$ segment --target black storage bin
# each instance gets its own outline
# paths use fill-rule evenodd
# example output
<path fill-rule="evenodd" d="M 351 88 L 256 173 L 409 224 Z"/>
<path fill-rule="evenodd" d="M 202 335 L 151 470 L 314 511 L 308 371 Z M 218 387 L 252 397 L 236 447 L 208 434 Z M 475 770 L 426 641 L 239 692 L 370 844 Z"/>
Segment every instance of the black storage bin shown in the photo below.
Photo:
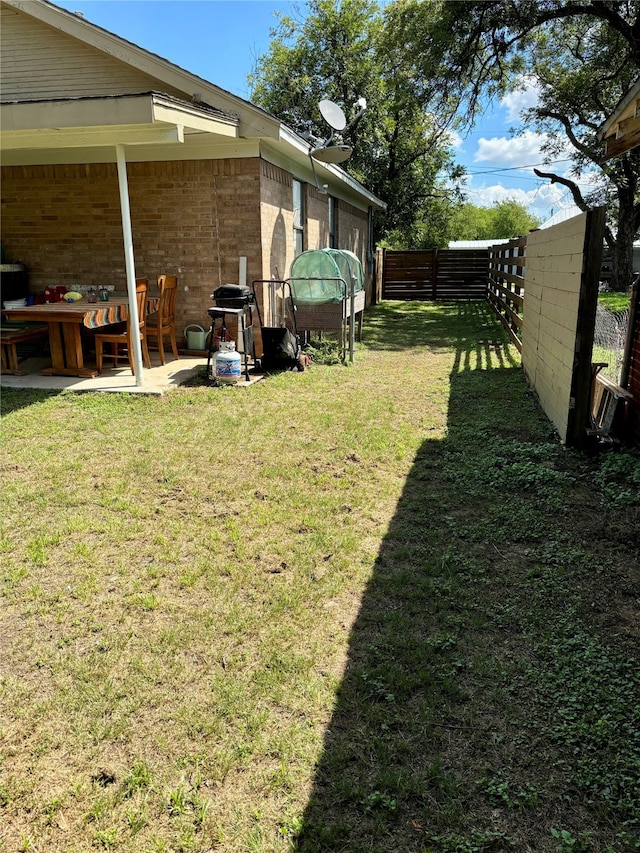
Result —
<path fill-rule="evenodd" d="M 0 302 L 11 301 L 29 297 L 29 276 L 26 267 L 22 264 L 0 264 Z"/>
<path fill-rule="evenodd" d="M 298 339 L 290 330 L 284 327 L 266 327 L 261 329 L 261 333 L 263 345 L 263 354 L 261 360 L 262 369 L 266 371 L 292 369 L 299 366 L 299 350 Z"/>

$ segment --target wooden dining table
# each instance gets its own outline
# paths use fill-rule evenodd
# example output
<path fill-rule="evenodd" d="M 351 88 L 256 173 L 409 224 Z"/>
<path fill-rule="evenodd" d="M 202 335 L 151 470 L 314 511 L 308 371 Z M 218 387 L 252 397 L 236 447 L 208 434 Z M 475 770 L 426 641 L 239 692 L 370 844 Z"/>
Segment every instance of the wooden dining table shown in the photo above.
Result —
<path fill-rule="evenodd" d="M 94 329 L 127 321 L 129 314 L 129 298 L 125 297 L 112 297 L 106 302 L 89 303 L 85 298 L 76 302 L 55 302 L 9 309 L 2 309 L 2 315 L 9 320 L 48 323 L 50 349 L 52 366 L 42 370 L 41 375 L 58 375 L 91 378 L 98 376 L 97 368 L 85 366 L 82 345 L 81 328 Z M 150 314 L 158 309 L 159 297 L 148 297 L 147 310 Z"/>

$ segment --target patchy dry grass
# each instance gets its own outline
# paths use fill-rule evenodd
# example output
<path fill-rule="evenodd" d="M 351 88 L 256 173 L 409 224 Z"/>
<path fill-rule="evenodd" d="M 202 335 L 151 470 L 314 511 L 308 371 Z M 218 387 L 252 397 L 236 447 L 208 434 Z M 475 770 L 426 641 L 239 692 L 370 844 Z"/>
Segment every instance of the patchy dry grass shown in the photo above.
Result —
<path fill-rule="evenodd" d="M 482 306 L 384 305 L 366 313 L 365 340 L 352 367 L 317 364 L 303 374 L 284 373 L 246 390 L 187 387 L 162 398 L 10 392 L 3 393 L 2 698 L 1 850 L 195 852 L 366 851 L 455 853 L 588 851 L 614 853 L 638 849 L 640 798 L 638 494 L 640 463 L 632 452 L 587 459 L 562 449 L 523 383 L 518 358 Z"/>

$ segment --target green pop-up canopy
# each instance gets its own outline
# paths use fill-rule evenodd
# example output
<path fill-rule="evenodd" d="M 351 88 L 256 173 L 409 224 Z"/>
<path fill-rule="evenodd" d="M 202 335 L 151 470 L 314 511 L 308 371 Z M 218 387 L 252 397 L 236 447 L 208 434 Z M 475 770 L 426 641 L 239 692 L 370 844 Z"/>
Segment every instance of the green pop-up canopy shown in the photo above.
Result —
<path fill-rule="evenodd" d="M 352 278 L 354 283 L 354 293 L 364 289 L 364 277 L 361 262 L 352 251 L 328 248 L 316 250 L 308 250 L 300 254 L 291 265 L 289 278 L 294 302 L 308 304 L 336 303 L 341 301 L 350 294 Z"/>

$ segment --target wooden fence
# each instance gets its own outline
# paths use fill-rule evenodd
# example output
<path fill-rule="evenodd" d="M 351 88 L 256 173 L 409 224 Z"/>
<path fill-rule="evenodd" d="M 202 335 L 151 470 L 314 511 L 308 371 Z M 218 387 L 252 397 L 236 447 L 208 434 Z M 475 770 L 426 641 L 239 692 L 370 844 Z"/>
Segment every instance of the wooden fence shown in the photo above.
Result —
<path fill-rule="evenodd" d="M 505 243 L 493 246 L 489 249 L 488 268 L 488 285 L 487 298 L 518 350 L 522 352 L 522 320 L 524 300 L 524 290 L 525 260 L 527 237 L 521 237 Z"/>
<path fill-rule="evenodd" d="M 626 410 L 627 420 L 625 426 L 628 433 L 636 445 L 640 446 L 640 286 L 636 283 L 633 287 L 631 296 L 629 324 L 625 349 L 623 369 L 623 375 L 621 379 L 621 385 L 632 394 L 633 400 Z"/>
<path fill-rule="evenodd" d="M 379 281 L 380 287 L 379 298 L 387 300 L 439 300 L 484 299 L 487 293 L 488 250 L 435 249 L 402 251 L 378 249 L 377 266 L 382 272 Z"/>
<path fill-rule="evenodd" d="M 375 300 L 436 300 L 487 299 L 518 350 L 523 352 L 523 329 L 527 236 L 494 245 L 488 250 L 440 249 L 399 251 L 378 249 L 376 259 Z M 625 409 L 626 421 L 624 434 L 640 446 L 640 296 L 636 289 L 632 306 L 629 334 L 625 355 L 627 374 L 622 384 L 634 398 Z M 575 427 L 572 435 L 567 436 L 571 442 L 579 445 L 588 406 L 587 367 L 581 371 L 580 387 L 576 388 L 576 353 L 572 351 L 565 361 L 572 366 L 574 374 L 571 383 L 570 401 L 564 407 L 568 419 Z M 559 265 L 558 256 L 551 278 L 546 310 L 550 310 L 553 316 L 546 318 L 543 324 L 544 339 L 555 340 L 547 331 L 567 310 L 564 304 L 554 305 L 551 293 L 566 273 Z M 579 306 L 576 332 L 583 346 L 592 330 L 592 318 L 583 316 L 584 308 Z M 538 354 L 532 363 L 537 364 L 536 373 L 542 373 L 549 356 Z M 550 373 L 549 385 L 559 386 L 559 368 L 557 364 Z M 556 251 L 555 245 L 544 250 L 548 256 Z M 599 267 L 594 258 L 590 258 L 589 268 Z M 534 294 L 532 290 L 530 309 L 534 311 Z M 560 424 L 563 434 L 570 424 Z M 534 281 L 538 281 L 539 275 L 534 271 Z M 593 251 L 599 244 L 593 241 Z"/>

